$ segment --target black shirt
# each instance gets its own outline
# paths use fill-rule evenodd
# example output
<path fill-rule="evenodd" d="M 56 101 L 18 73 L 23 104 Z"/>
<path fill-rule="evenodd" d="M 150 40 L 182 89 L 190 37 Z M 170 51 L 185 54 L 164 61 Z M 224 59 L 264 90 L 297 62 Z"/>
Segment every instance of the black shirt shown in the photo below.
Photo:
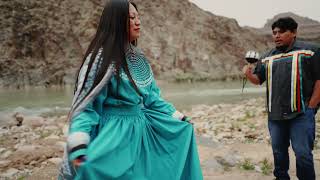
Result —
<path fill-rule="evenodd" d="M 284 52 L 277 49 L 273 49 L 264 55 L 258 63 L 255 72 L 259 79 L 261 84 L 266 81 L 267 93 L 267 108 L 269 116 L 269 119 L 274 120 L 292 119 L 305 112 L 313 92 L 314 85 L 316 80 L 320 80 L 320 49 L 314 46 L 303 42 L 296 41 L 291 48 Z"/>

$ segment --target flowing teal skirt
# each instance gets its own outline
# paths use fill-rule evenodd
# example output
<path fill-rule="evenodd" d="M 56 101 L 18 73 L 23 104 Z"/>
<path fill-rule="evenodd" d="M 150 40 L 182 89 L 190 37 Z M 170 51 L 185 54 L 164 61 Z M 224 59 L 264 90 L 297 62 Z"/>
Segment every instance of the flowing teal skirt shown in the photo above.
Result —
<path fill-rule="evenodd" d="M 130 107 L 116 108 L 108 107 L 101 121 L 97 135 L 88 147 L 87 156 L 87 161 L 78 168 L 76 178 L 78 180 L 107 180 L 109 179 L 116 180 L 203 180 L 193 128 L 191 124 L 177 120 L 168 115 L 158 112 L 137 107 Z"/>

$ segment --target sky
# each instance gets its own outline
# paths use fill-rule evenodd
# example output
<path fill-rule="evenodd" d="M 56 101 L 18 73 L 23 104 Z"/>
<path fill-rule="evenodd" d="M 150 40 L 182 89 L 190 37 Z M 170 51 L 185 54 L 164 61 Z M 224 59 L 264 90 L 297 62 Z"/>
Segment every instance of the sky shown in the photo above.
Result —
<path fill-rule="evenodd" d="M 312 19 L 316 20 L 320 22 L 320 0 L 188 0 L 194 3 L 201 8 L 208 11 L 212 12 L 213 14 L 227 17 L 236 19 L 240 26 L 249 26 L 259 28 L 263 27 L 267 20 L 272 18 L 276 15 L 280 13 L 287 12 L 292 12 L 303 17 L 308 17 Z"/>

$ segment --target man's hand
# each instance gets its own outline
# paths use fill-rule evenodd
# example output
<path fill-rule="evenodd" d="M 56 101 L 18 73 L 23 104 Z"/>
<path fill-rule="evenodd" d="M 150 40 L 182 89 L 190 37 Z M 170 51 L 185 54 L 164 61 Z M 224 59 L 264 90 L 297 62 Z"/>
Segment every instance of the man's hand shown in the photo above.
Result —
<path fill-rule="evenodd" d="M 256 74 L 254 74 L 254 66 L 256 65 L 252 64 L 248 64 L 244 66 L 243 69 L 243 73 L 250 82 L 256 85 L 260 85 L 260 80 Z"/>
<path fill-rule="evenodd" d="M 247 77 L 253 74 L 253 68 L 254 70 L 253 64 L 248 64 L 244 66 L 242 72 L 243 70 L 243 74 Z"/>
<path fill-rule="evenodd" d="M 320 80 L 317 80 L 315 83 L 314 90 L 313 88 L 313 93 L 311 99 L 310 99 L 308 107 L 311 108 L 316 108 L 317 106 L 320 102 Z"/>
<path fill-rule="evenodd" d="M 248 63 L 248 64 L 243 67 L 243 73 L 250 82 L 254 84 L 258 85 L 260 84 L 260 80 L 259 80 L 258 76 L 253 73 L 254 71 L 255 66 L 256 62 L 260 59 L 260 54 L 258 52 L 252 51 L 247 51 L 245 58 Z"/>

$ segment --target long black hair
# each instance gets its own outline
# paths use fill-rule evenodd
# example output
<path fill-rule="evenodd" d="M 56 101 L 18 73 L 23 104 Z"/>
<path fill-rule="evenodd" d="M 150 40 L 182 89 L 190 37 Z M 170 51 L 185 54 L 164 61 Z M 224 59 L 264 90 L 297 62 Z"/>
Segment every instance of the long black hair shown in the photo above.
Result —
<path fill-rule="evenodd" d="M 89 71 L 91 68 L 100 49 L 102 49 L 101 56 L 100 60 L 101 60 L 96 76 L 95 76 L 93 85 L 87 94 L 88 95 L 99 83 L 102 79 L 106 73 L 110 65 L 113 63 L 115 69 L 117 81 L 117 85 L 119 88 L 120 80 L 120 73 L 122 68 L 126 74 L 133 85 L 137 93 L 140 94 L 139 90 L 131 76 L 129 70 L 125 55 L 127 48 L 130 48 L 130 44 L 136 45 L 138 41 L 129 42 L 130 23 L 129 20 L 129 7 L 130 3 L 137 9 L 137 5 L 127 0 L 108 0 L 106 3 L 101 16 L 97 31 L 87 50 L 85 54 L 80 68 L 77 74 L 76 86 L 77 85 L 80 71 L 87 57 L 91 54 L 90 60 L 88 64 L 88 71 L 86 72 L 84 82 L 86 82 L 88 77 Z M 83 90 L 84 86 L 82 86 L 80 92 Z"/>

